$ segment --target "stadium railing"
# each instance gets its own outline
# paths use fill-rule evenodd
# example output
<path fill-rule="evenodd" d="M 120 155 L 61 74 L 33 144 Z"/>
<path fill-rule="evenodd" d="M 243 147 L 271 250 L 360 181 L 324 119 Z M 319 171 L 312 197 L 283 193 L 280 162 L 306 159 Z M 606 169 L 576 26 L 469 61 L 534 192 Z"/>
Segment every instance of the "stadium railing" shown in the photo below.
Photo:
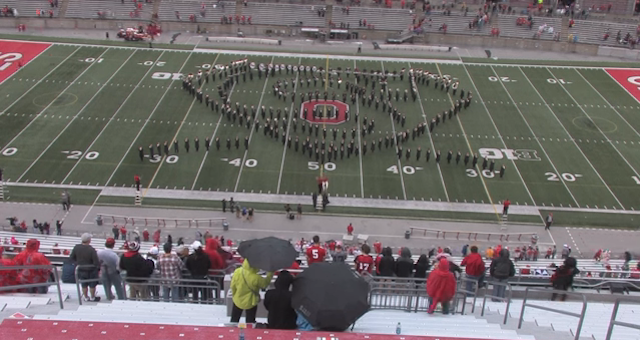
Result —
<path fill-rule="evenodd" d="M 159 301 L 160 302 L 168 301 L 175 302 L 198 302 L 189 298 L 189 293 L 197 290 L 207 298 L 198 301 L 202 303 L 207 304 L 225 305 L 225 302 L 222 296 L 224 275 L 226 271 L 236 266 L 230 266 L 222 270 L 210 270 L 209 275 L 205 280 L 201 280 L 186 278 L 176 279 L 162 278 L 156 275 L 146 278 L 129 277 L 121 275 L 124 296 L 125 300 Z M 138 280 L 145 281 L 140 284 L 146 286 L 148 294 L 147 298 L 131 298 L 127 293 L 127 280 Z M 100 276 L 95 279 L 79 279 L 78 272 L 81 268 L 90 268 L 95 267 L 90 265 L 77 266 L 74 273 L 79 305 L 83 304 L 81 289 L 81 283 L 97 282 L 100 285 L 102 280 Z M 180 292 L 178 299 L 173 299 L 162 294 L 162 287 L 168 287 L 172 289 L 178 289 Z"/>
<path fill-rule="evenodd" d="M 375 277 L 368 275 L 364 277 L 370 282 L 369 299 L 370 309 L 391 309 L 402 310 L 410 312 L 427 311 L 429 306 L 428 303 L 428 296 L 426 290 L 426 279 L 412 278 L 386 277 Z"/>
<path fill-rule="evenodd" d="M 485 285 L 483 289 L 483 302 L 481 312 L 481 316 L 484 316 L 487 298 L 495 299 L 501 301 L 506 302 L 506 306 L 504 318 L 503 323 L 506 325 L 509 315 L 509 310 L 512 298 L 512 286 L 508 282 L 488 281 Z M 502 297 L 488 294 L 488 285 L 497 286 L 503 286 L 507 288 L 508 294 L 506 294 L 506 297 Z M 475 299 L 474 304 L 475 306 Z"/>
<path fill-rule="evenodd" d="M 579 340 L 587 308 L 587 300 L 585 294 L 570 292 L 563 290 L 548 289 L 540 288 L 528 287 L 526 288 L 518 325 L 518 329 L 521 329 L 524 317 L 525 310 L 527 307 L 536 309 L 540 309 L 548 312 L 561 314 L 579 318 L 579 322 L 575 332 L 574 340 Z M 580 313 L 570 312 L 562 309 L 554 308 L 527 303 L 529 291 L 537 291 L 571 295 L 580 297 L 582 300 L 582 308 Z"/>
<path fill-rule="evenodd" d="M 23 265 L 21 266 L 16 266 L 0 267 L 0 271 L 16 271 L 16 274 L 23 270 L 30 270 L 34 269 L 47 270 L 51 272 L 53 276 L 53 281 L 49 281 L 40 283 L 24 284 L 5 286 L 0 287 L 0 292 L 17 290 L 30 288 L 34 288 L 47 287 L 55 285 L 57 290 L 60 309 L 64 309 L 64 303 L 62 297 L 62 293 L 60 285 L 60 275 L 58 271 L 58 267 L 51 265 Z"/>
<path fill-rule="evenodd" d="M 611 318 L 605 340 L 611 340 L 614 326 L 619 326 L 636 329 L 640 330 L 640 325 L 626 322 L 618 321 L 616 319 L 619 308 L 622 302 L 640 303 L 640 300 L 636 299 L 625 298 L 621 298 L 616 300 L 612 313 Z"/>
<path fill-rule="evenodd" d="M 479 281 L 476 279 L 470 279 L 466 277 L 461 277 L 458 281 L 458 286 L 456 294 L 459 300 L 461 297 L 464 302 L 463 303 L 461 313 L 464 314 L 467 298 L 473 297 L 472 309 L 471 312 L 474 313 L 475 309 L 476 302 L 479 289 Z M 467 290 L 466 283 L 469 282 L 472 284 L 473 290 Z"/>

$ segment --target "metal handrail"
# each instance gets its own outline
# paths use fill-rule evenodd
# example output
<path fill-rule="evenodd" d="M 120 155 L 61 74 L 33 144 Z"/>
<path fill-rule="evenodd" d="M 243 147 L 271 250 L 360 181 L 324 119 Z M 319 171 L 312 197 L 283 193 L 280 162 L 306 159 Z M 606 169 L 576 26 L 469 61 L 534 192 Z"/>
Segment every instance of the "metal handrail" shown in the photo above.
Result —
<path fill-rule="evenodd" d="M 479 283 L 478 279 L 471 279 L 465 277 L 458 279 L 458 289 L 455 295 L 462 294 L 464 303 L 462 307 L 461 314 L 464 315 L 466 304 L 467 295 L 472 293 L 473 300 L 472 309 L 471 313 L 474 313 L 477 296 L 479 288 Z M 467 291 L 465 283 L 465 289 L 461 289 L 463 282 L 472 282 L 474 287 L 474 291 Z"/>
<path fill-rule="evenodd" d="M 546 311 L 575 317 L 579 318 L 578 326 L 576 330 L 574 339 L 579 340 L 580 335 L 582 328 L 587 307 L 587 300 L 585 294 L 570 292 L 564 290 L 548 289 L 535 288 L 531 287 L 526 287 L 525 294 L 521 311 L 518 325 L 518 329 L 521 329 L 525 310 L 526 307 L 534 308 L 539 309 Z M 582 297 L 583 303 L 581 313 L 576 313 L 570 312 L 560 309 L 556 309 L 548 307 L 536 305 L 529 304 L 527 303 L 528 295 L 530 290 L 537 291 L 549 292 L 561 294 L 566 294 L 578 296 Z"/>
<path fill-rule="evenodd" d="M 507 303 L 504 317 L 503 322 L 506 326 L 508 319 L 510 306 L 512 298 L 512 293 L 513 293 L 511 284 L 507 282 L 487 281 L 485 286 L 483 290 L 484 294 L 482 307 L 481 312 L 481 316 L 484 316 L 485 309 L 487 297 L 489 297 L 493 299 L 497 299 Z M 491 295 L 487 293 L 489 284 L 496 286 L 504 286 L 508 288 L 508 296 L 505 298 L 497 296 Z M 526 296 L 525 299 L 526 302 Z"/>
<path fill-rule="evenodd" d="M 17 289 L 30 288 L 34 288 L 46 286 L 56 285 L 58 296 L 60 308 L 64 310 L 64 303 L 62 297 L 62 293 L 60 283 L 60 276 L 58 272 L 58 268 L 53 265 L 23 265 L 19 266 L 14 266 L 0 267 L 0 271 L 14 270 L 18 271 L 22 269 L 44 269 L 49 270 L 53 273 L 54 277 L 54 282 L 48 281 L 42 283 L 24 284 L 0 287 L 0 291 L 8 291 Z"/>
<path fill-rule="evenodd" d="M 611 340 L 613 329 L 615 325 L 636 329 L 640 330 L 640 325 L 619 321 L 616 320 L 617 313 L 621 302 L 625 302 L 640 303 L 639 299 L 624 298 L 616 299 L 612 313 L 608 329 L 605 340 Z"/>
<path fill-rule="evenodd" d="M 191 279 L 186 278 L 176 279 L 157 277 L 131 277 L 127 276 L 122 278 L 122 284 L 123 292 L 125 292 L 125 300 L 129 299 L 126 294 L 127 280 L 137 280 L 144 281 L 143 284 L 150 286 L 171 286 L 171 288 L 196 288 L 222 291 L 222 287 L 219 282 L 214 279 L 206 281 L 206 284 L 197 284 L 203 282 L 203 280 Z M 79 304 L 83 304 L 81 291 L 80 287 L 82 283 L 93 282 L 100 282 L 101 278 L 80 280 L 78 277 L 79 268 L 96 268 L 95 266 L 89 265 L 81 265 L 76 267 L 74 274 L 75 278 Z M 224 270 L 209 270 L 210 274 L 207 278 L 219 278 L 223 276 L 212 274 Z M 178 301 L 188 301 L 184 298 Z M 212 299 L 211 302 L 215 302 L 217 299 Z M 149 300 L 156 301 L 152 299 L 146 299 Z M 219 297 L 217 300 L 221 301 Z"/>

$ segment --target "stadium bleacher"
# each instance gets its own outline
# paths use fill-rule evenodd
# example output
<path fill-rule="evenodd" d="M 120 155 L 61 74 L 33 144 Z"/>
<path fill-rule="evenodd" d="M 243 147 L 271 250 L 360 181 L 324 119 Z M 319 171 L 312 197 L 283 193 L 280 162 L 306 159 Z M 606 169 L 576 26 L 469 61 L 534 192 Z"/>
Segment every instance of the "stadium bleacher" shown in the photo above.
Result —
<path fill-rule="evenodd" d="M 134 3 L 129 1 L 122 3 L 118 1 L 100 0 L 66 0 L 69 1 L 66 13 L 66 17 L 70 18 L 101 19 L 129 19 L 150 20 L 152 12 L 153 4 L 149 3 L 139 2 L 142 6 L 142 10 L 138 10 Z M 99 16 L 99 12 L 103 12 L 103 16 Z"/>
<path fill-rule="evenodd" d="M 49 18 L 49 11 L 52 10 L 53 12 L 53 17 L 58 17 L 59 13 L 59 7 L 52 7 L 48 0 L 6 0 L 1 2 L 2 7 L 8 6 L 9 8 L 13 8 L 17 10 L 17 17 L 37 17 L 37 11 L 40 10 L 41 12 L 40 17 L 45 18 Z"/>

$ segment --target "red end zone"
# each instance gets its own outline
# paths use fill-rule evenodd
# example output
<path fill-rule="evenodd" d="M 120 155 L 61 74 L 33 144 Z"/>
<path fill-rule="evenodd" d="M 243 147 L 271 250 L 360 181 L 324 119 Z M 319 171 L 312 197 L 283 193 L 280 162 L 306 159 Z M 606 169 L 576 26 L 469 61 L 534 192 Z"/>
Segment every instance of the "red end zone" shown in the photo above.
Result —
<path fill-rule="evenodd" d="M 51 44 L 48 43 L 34 42 L 12 41 L 0 40 L 0 83 L 2 83 L 18 70 L 20 67 L 25 65 L 47 49 Z"/>
<path fill-rule="evenodd" d="M 630 68 L 626 69 L 605 69 L 606 72 L 613 78 L 623 87 L 626 89 L 629 94 L 633 96 L 636 100 L 640 102 L 640 69 L 633 69 Z"/>

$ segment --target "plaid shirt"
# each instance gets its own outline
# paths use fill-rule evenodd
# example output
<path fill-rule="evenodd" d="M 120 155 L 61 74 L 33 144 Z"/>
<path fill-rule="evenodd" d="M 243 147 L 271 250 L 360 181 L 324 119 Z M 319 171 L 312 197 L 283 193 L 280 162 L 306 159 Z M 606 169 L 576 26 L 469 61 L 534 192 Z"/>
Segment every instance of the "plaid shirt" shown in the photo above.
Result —
<path fill-rule="evenodd" d="M 177 255 L 172 253 L 173 254 L 163 254 L 158 257 L 156 265 L 160 273 L 160 278 L 177 279 L 182 278 L 182 272 L 184 265 L 183 263 Z M 169 281 L 166 281 L 161 284 L 169 285 L 173 283 Z"/>

